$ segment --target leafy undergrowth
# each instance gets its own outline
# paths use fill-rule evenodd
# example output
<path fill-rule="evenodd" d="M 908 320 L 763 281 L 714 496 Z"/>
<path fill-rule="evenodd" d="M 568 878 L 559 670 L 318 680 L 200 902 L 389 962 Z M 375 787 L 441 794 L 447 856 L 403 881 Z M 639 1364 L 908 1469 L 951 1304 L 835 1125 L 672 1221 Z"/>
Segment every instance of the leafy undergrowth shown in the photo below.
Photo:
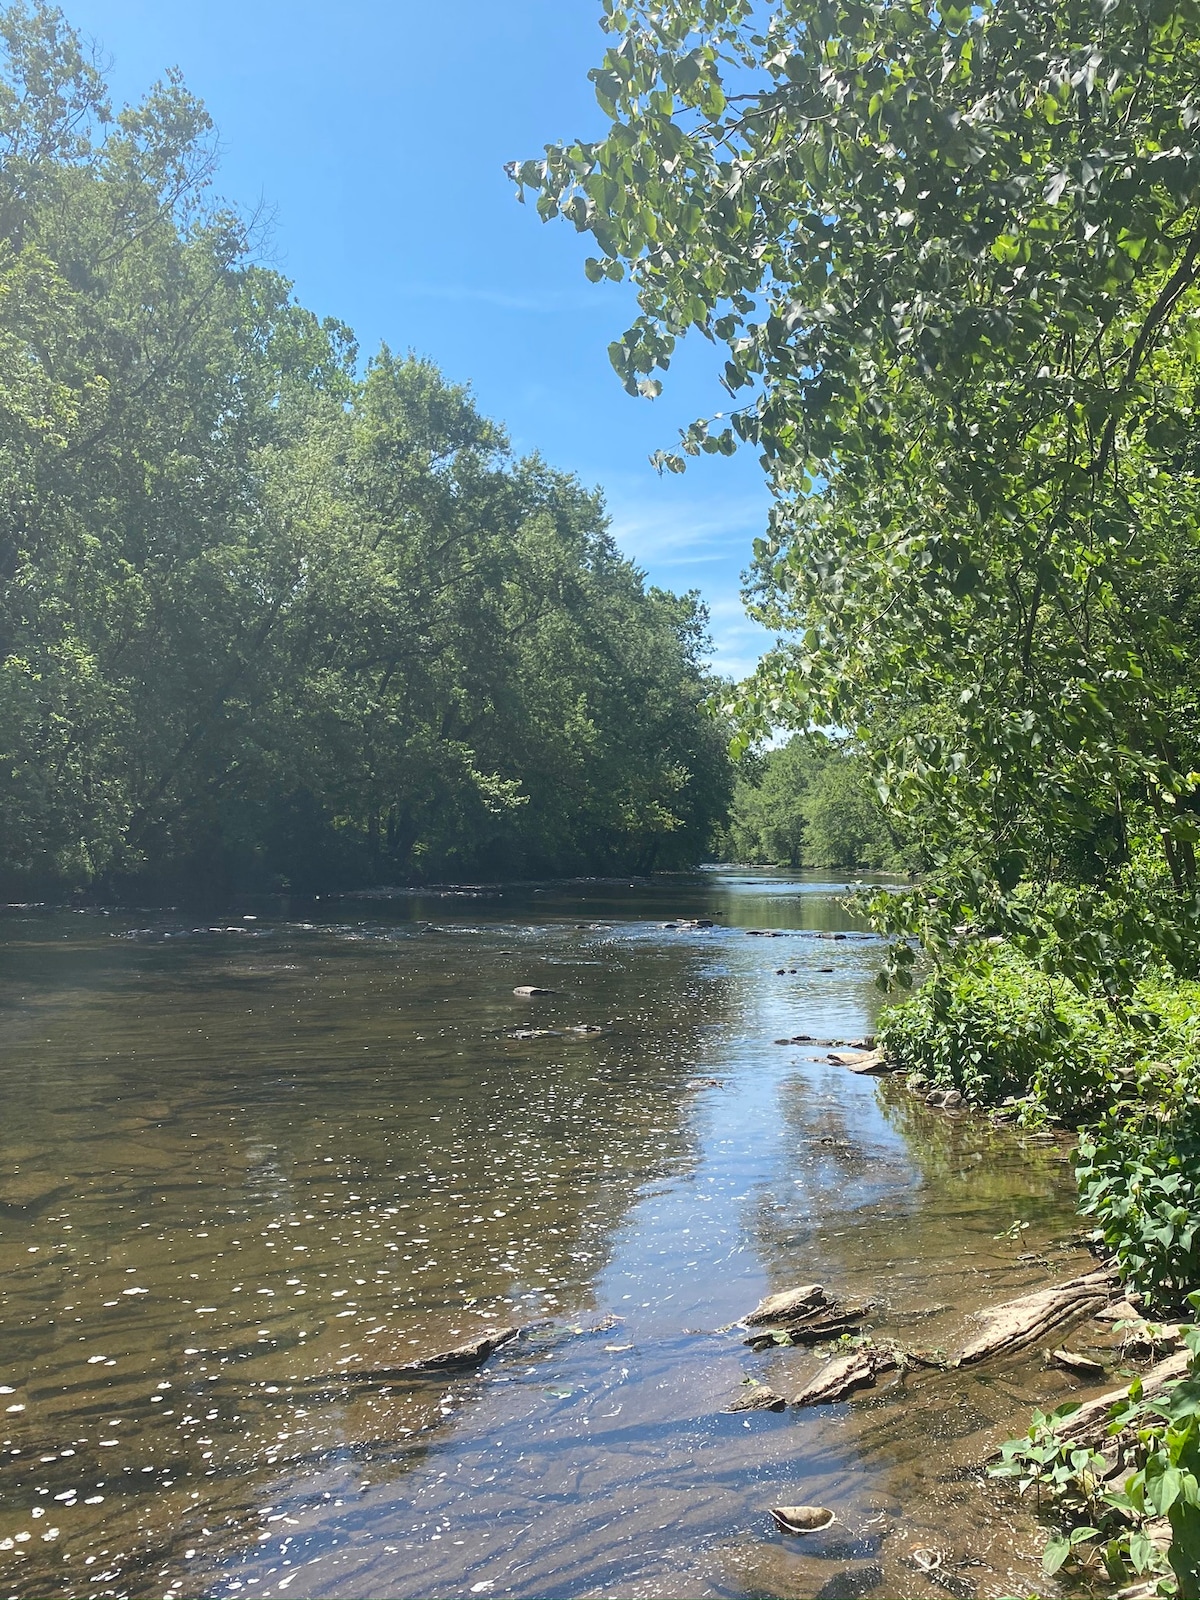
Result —
<path fill-rule="evenodd" d="M 1145 979 L 1121 1008 L 1048 976 L 1008 949 L 994 944 L 939 972 L 918 994 L 885 1012 L 878 1027 L 880 1045 L 912 1078 L 961 1090 L 965 1098 L 1029 1125 L 1057 1124 L 1079 1129 L 1077 1168 L 1081 1212 L 1096 1223 L 1096 1241 L 1115 1263 L 1128 1290 L 1141 1292 L 1145 1309 L 1171 1313 L 1200 1308 L 1200 1210 L 1200 983 Z M 1038 1412 L 1026 1438 L 1007 1444 L 999 1473 L 1035 1487 L 1064 1525 L 1046 1549 L 1047 1569 L 1105 1573 L 1116 1583 L 1137 1577 L 1162 1594 L 1200 1597 L 1200 1334 L 1192 1333 L 1192 1367 L 1186 1378 L 1153 1400 L 1142 1400 L 1137 1383 L 1110 1426 L 1110 1438 L 1122 1441 L 1101 1453 L 1070 1439 L 1071 1406 L 1046 1416 Z M 1144 1529 L 1155 1517 L 1169 1533 L 1165 1555 Z"/>
<path fill-rule="evenodd" d="M 1013 1479 L 1022 1493 L 1034 1487 L 1040 1505 L 1058 1519 L 1059 1527 L 1043 1554 L 1048 1576 L 1065 1569 L 1085 1578 L 1103 1571 L 1116 1585 L 1142 1579 L 1148 1592 L 1189 1597 L 1200 1594 L 1200 1329 L 1190 1328 L 1183 1333 L 1191 1353 L 1188 1375 L 1163 1394 L 1146 1399 L 1136 1379 L 1127 1398 L 1113 1405 L 1100 1448 L 1072 1437 L 1072 1424 L 1079 1403 L 1069 1403 L 1048 1414 L 1036 1411 L 1026 1436 L 1003 1445 L 1001 1462 L 989 1470 L 994 1477 Z M 1200 1293 L 1189 1296 L 1194 1310 L 1200 1313 Z"/>

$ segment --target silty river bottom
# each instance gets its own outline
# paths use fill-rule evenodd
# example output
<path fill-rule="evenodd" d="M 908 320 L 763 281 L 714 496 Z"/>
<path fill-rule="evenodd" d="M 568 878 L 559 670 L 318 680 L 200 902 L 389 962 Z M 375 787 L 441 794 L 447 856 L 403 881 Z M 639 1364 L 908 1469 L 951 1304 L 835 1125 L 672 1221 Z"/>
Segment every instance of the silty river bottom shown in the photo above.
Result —
<path fill-rule="evenodd" d="M 855 1040 L 873 1025 L 881 947 L 840 903 L 841 885 L 811 877 L 718 870 L 656 883 L 237 906 L 220 916 L 8 908 L 0 919 L 3 1118 L 0 1139 L 0 1596 L 276 1596 L 998 1596 L 1044 1588 L 1034 1510 L 981 1478 L 980 1463 L 1040 1405 L 1095 1392 L 1029 1358 L 959 1372 L 918 1372 L 838 1406 L 736 1415 L 723 1410 L 754 1379 L 790 1396 L 818 1370 L 822 1353 L 796 1347 L 754 1353 L 735 1323 L 765 1294 L 809 1281 L 875 1305 L 866 1327 L 924 1348 L 954 1349 L 978 1308 L 1084 1268 L 1067 1145 L 927 1109 L 895 1083 L 857 1077 L 786 1036 Z M 515 1322 L 526 1332 L 468 1375 L 395 1375 L 395 1368 Z M 767 1508 L 803 1501 L 837 1512 L 827 1532 L 798 1540 L 776 1532 Z M 664 929 L 674 916 L 712 918 L 713 929 Z M 531 983 L 557 993 L 523 1001 L 512 990 Z"/>

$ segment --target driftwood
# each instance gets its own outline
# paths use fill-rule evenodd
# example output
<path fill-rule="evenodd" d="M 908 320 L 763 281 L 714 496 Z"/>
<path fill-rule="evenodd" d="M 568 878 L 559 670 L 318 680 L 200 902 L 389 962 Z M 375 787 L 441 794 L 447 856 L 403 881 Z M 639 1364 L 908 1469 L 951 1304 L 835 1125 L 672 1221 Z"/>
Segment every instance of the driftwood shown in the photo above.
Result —
<path fill-rule="evenodd" d="M 864 1346 L 849 1354 L 831 1359 L 821 1371 L 793 1400 L 793 1405 L 800 1406 L 837 1402 L 858 1389 L 874 1386 L 877 1374 L 898 1367 L 899 1361 L 895 1352 L 886 1347 Z"/>
<path fill-rule="evenodd" d="M 972 1364 L 1002 1352 L 1015 1351 L 1039 1339 L 1060 1325 L 1102 1307 L 1111 1297 L 1112 1273 L 1107 1269 L 1100 1269 L 1046 1289 L 1034 1292 L 978 1313 L 983 1325 L 981 1333 L 962 1350 L 955 1361 L 957 1365 Z"/>

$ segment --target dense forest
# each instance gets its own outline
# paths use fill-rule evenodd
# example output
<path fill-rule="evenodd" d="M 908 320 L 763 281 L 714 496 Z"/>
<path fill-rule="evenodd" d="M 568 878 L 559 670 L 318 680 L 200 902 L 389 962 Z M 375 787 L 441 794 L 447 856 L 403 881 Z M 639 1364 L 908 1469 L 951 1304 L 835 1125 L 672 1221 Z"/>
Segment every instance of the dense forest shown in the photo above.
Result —
<path fill-rule="evenodd" d="M 301 888 L 458 875 L 646 869 L 691 864 L 705 854 L 732 787 L 726 733 L 707 711 L 706 616 L 697 599 L 652 589 L 612 543 L 600 497 L 537 458 L 514 459 L 502 432 L 428 362 L 382 350 L 363 365 L 349 329 L 304 310 L 285 279 L 255 262 L 253 226 L 211 198 L 215 141 L 205 108 L 171 75 L 141 105 L 113 111 L 95 64 L 56 9 L 15 5 L 0 16 L 0 758 L 0 880 L 10 893 L 45 887 Z"/>
<path fill-rule="evenodd" d="M 857 0 L 604 0 L 609 49 L 591 76 L 608 130 L 510 166 L 519 194 L 592 238 L 591 280 L 633 281 L 638 314 L 609 354 L 630 393 L 658 394 L 680 340 L 692 331 L 715 346 L 732 409 L 691 425 L 660 465 L 681 472 L 693 456 L 756 449 L 775 491 L 770 529 L 757 545 L 748 595 L 754 614 L 785 637 L 731 702 L 745 746 L 777 727 L 842 729 L 871 776 L 895 836 L 919 841 L 925 869 L 916 885 L 879 890 L 865 907 L 877 930 L 896 936 L 883 984 L 912 988 L 920 950 L 924 987 L 883 1016 L 879 1037 L 889 1060 L 922 1086 L 1029 1125 L 1076 1129 L 1076 1177 L 1093 1244 L 1144 1310 L 1193 1323 L 1200 1312 L 1200 665 L 1200 6 L 1193 0 L 857 4 Z M 1069 1404 L 1008 1445 L 1001 1470 L 1037 1492 L 1056 1525 L 1045 1567 L 1131 1594 L 1200 1595 L 1200 1329 L 1190 1327 L 1176 1378 L 1154 1402 L 1137 1391 L 1111 1413 L 1103 1455 L 1073 1435 Z M 766 852 L 801 850 L 812 819 L 802 802 Z M 743 826 L 757 827 L 749 795 L 738 792 Z"/>
<path fill-rule="evenodd" d="M 794 735 L 779 747 L 746 752 L 738 766 L 727 828 L 720 837 L 720 849 L 728 859 L 749 864 L 766 864 L 794 868 L 842 867 L 909 871 L 922 866 L 919 844 L 902 837 L 882 804 L 867 762 L 849 745 L 817 731 Z"/>

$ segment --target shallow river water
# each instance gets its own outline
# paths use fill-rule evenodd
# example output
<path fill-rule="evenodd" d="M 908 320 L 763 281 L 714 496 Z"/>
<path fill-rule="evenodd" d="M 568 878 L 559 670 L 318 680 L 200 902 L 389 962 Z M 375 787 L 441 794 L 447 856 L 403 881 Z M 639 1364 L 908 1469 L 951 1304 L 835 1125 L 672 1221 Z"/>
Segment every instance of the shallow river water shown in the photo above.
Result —
<path fill-rule="evenodd" d="M 961 1373 L 922 1373 L 835 1407 L 740 1416 L 723 1410 L 754 1379 L 791 1395 L 818 1369 L 821 1353 L 797 1348 L 754 1353 L 734 1323 L 764 1294 L 807 1281 L 877 1303 L 868 1326 L 926 1348 L 953 1349 L 977 1308 L 1083 1267 L 1066 1147 L 920 1106 L 897 1085 L 854 1076 L 785 1036 L 855 1040 L 872 1026 L 880 948 L 839 904 L 836 883 L 726 870 L 656 883 L 238 907 L 204 923 L 170 912 L 71 913 L 12 907 L 0 917 L 0 1595 L 689 1596 L 1001 1595 L 1031 1591 L 1043 1536 L 1029 1513 L 980 1481 L 979 1463 L 1037 1404 L 1088 1392 L 1033 1358 Z M 396 1367 L 513 1322 L 526 1332 L 467 1376 L 396 1375 Z M 800 1541 L 775 1532 L 766 1508 L 802 1501 L 834 1508 L 828 1532 Z M 712 917 L 713 929 L 664 929 L 672 916 Z M 920 1548 L 941 1554 L 932 1577 L 913 1560 Z M 530 1001 L 512 993 L 525 983 L 558 991 Z"/>

